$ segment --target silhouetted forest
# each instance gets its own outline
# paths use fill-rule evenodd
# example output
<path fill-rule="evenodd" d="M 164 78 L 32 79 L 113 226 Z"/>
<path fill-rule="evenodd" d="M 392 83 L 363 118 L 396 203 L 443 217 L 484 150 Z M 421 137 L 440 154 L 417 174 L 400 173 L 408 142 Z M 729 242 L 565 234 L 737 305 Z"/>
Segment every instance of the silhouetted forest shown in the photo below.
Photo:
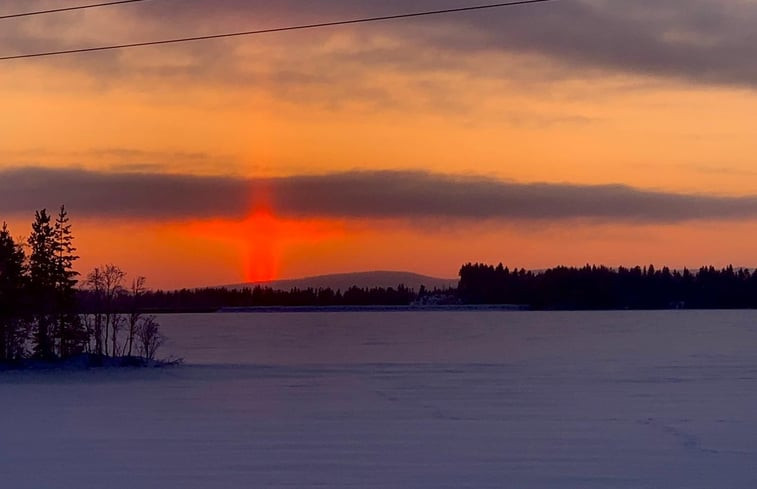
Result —
<path fill-rule="evenodd" d="M 5 222 L 0 229 L 0 365 L 21 364 L 29 360 L 56 362 L 78 357 L 84 365 L 140 365 L 152 360 L 163 340 L 156 317 L 143 314 L 141 298 L 146 290 L 144 277 L 135 278 L 128 289 L 125 282 L 126 273 L 113 264 L 96 268 L 80 283 L 78 272 L 73 269 L 77 257 L 67 211 L 62 205 L 54 219 L 45 209 L 36 212 L 31 233 L 25 240 L 14 240 Z M 88 310 L 83 309 L 77 284 L 88 290 Z"/>
<path fill-rule="evenodd" d="M 353 287 L 345 291 L 327 289 L 294 289 L 285 291 L 259 287 L 227 290 L 220 288 L 191 289 L 145 292 L 141 300 L 143 309 L 152 312 L 198 312 L 215 311 L 225 307 L 330 306 L 516 305 L 535 310 L 665 309 L 683 308 L 698 309 L 757 308 L 757 273 L 744 269 L 703 267 L 696 271 L 685 270 L 657 269 L 653 266 L 616 269 L 602 266 L 559 267 L 537 272 L 483 264 L 466 264 L 460 270 L 460 281 L 457 289 L 429 290 L 422 288 L 418 291 L 405 287 L 364 289 Z M 80 301 L 88 311 L 91 291 L 81 290 Z M 124 311 L 128 301 L 125 297 L 116 307 Z"/>
<path fill-rule="evenodd" d="M 461 302 L 468 304 L 522 304 L 534 309 L 598 310 L 603 309 L 658 309 L 681 308 L 703 309 L 724 308 L 757 308 L 757 273 L 744 269 L 704 267 L 695 272 L 685 269 L 681 271 L 667 268 L 657 269 L 653 266 L 615 269 L 602 266 L 585 266 L 581 268 L 558 267 L 539 272 L 534 272 L 521 269 L 510 270 L 502 265 L 468 264 L 461 268 L 457 294 Z"/>
<path fill-rule="evenodd" d="M 82 279 L 73 267 L 77 258 L 67 212 L 63 206 L 54 218 L 44 210 L 36 212 L 30 236 L 23 240 L 14 240 L 5 223 L 0 230 L 0 364 L 35 359 L 53 361 L 83 355 L 99 358 L 152 359 L 163 340 L 156 317 L 146 313 L 171 312 L 206 312 L 238 307 L 339 306 L 517 305 L 536 310 L 663 309 L 674 308 L 757 308 L 757 273 L 746 269 L 703 267 L 696 271 L 657 269 L 653 266 L 614 269 L 602 266 L 559 267 L 537 272 L 483 264 L 466 264 L 460 268 L 458 288 L 442 290 L 414 290 L 399 284 L 396 288 L 298 289 L 283 291 L 260 287 L 236 289 L 211 288 L 170 291 L 149 291 L 143 276 L 127 280 L 127 273 L 112 264 L 96 267 Z"/>
<path fill-rule="evenodd" d="M 234 289 L 215 288 L 185 289 L 174 291 L 148 291 L 140 298 L 142 310 L 153 312 L 213 312 L 225 307 L 279 307 L 296 306 L 319 307 L 342 306 L 400 306 L 426 300 L 434 300 L 438 302 L 440 297 L 454 298 L 454 289 L 444 291 L 438 290 L 427 291 L 424 287 L 419 292 L 399 284 L 396 288 L 366 288 L 352 287 L 343 292 L 329 288 L 316 289 L 312 288 L 285 291 L 262 287 Z M 85 311 L 92 311 L 92 299 L 90 290 L 79 290 L 79 301 Z M 128 305 L 128 298 L 122 298 L 115 307 L 120 310 L 125 310 Z"/>

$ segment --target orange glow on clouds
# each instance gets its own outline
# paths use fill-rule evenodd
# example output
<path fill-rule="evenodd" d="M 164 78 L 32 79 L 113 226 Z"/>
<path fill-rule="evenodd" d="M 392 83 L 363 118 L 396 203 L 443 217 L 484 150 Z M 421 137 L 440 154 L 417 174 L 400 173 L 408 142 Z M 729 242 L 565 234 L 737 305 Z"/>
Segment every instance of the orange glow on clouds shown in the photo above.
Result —
<path fill-rule="evenodd" d="M 321 219 L 310 219 L 304 220 L 278 217 L 269 206 L 259 205 L 242 221 L 219 219 L 196 221 L 190 223 L 185 229 L 194 236 L 232 244 L 242 256 L 244 281 L 261 282 L 274 280 L 280 277 L 282 259 L 289 247 L 305 244 L 313 244 L 346 236 L 345 226 L 338 222 Z"/>
<path fill-rule="evenodd" d="M 443 63 L 431 66 L 424 51 L 399 63 L 374 62 L 374 52 L 410 52 L 404 33 L 336 30 L 315 38 L 312 34 L 265 37 L 235 44 L 230 56 L 208 64 L 202 55 L 191 65 L 199 46 L 124 51 L 117 58 L 81 56 L 50 62 L 9 63 L 0 70 L 0 167 L 29 166 L 221 176 L 280 177 L 362 170 L 420 170 L 449 175 L 476 175 L 523 183 L 623 184 L 651 190 L 722 195 L 753 195 L 757 188 L 755 120 L 757 91 L 729 84 L 711 85 L 643 72 L 594 70 L 528 52 L 485 49 L 447 66 L 456 51 L 430 51 Z M 464 262 L 480 260 L 537 268 L 561 264 L 660 265 L 755 264 L 757 226 L 754 222 L 688 223 L 667 226 L 560 222 L 531 224 L 475 223 L 430 229 L 409 220 L 388 222 L 354 219 L 302 219 L 278 216 L 262 196 L 246 217 L 158 221 L 135 218 L 124 222 L 114 218 L 86 221 L 71 208 L 82 273 L 113 261 L 133 275 L 146 275 L 155 287 L 199 286 L 372 269 L 401 269 L 452 277 Z M 101 33 L 63 23 L 53 33 L 45 22 L 29 33 L 67 44 L 95 44 L 96 38 L 112 39 L 115 33 L 140 37 L 134 29 L 147 26 L 146 37 L 155 28 L 137 17 L 100 18 Z M 11 223 L 14 235 L 28 233 L 29 215 Z M 223 22 L 249 22 L 245 16 Z"/>

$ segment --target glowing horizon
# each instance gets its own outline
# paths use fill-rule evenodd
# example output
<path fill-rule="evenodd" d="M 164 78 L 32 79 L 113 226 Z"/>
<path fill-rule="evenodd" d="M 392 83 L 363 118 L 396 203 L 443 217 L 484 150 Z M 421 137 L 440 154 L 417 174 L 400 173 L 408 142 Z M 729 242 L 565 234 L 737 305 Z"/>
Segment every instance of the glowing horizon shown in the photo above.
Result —
<path fill-rule="evenodd" d="M 680 266 L 720 265 L 754 266 L 757 234 L 751 200 L 757 193 L 753 156 L 757 151 L 752 121 L 757 108 L 754 69 L 742 61 L 756 54 L 751 38 L 757 7 L 744 2 L 729 8 L 713 0 L 703 0 L 682 11 L 675 3 L 646 0 L 630 4 L 577 0 L 501 12 L 293 33 L 274 36 L 5 63 L 0 73 L 0 96 L 5 116 L 0 121 L 0 172 L 19 170 L 10 195 L 0 197 L 0 220 L 9 220 L 14 235 L 24 235 L 34 209 L 64 203 L 69 206 L 80 255 L 79 271 L 112 261 L 131 273 L 148 276 L 155 287 L 178 287 L 378 269 L 404 270 L 453 278 L 462 263 L 480 261 L 530 268 L 581 264 Z M 392 4 L 325 0 L 317 11 L 289 1 L 263 5 L 233 0 L 209 3 L 164 1 L 4 23 L 7 54 L 49 47 L 68 47 L 267 27 L 394 12 Z M 412 0 L 406 9 L 443 8 L 467 4 L 460 0 Z M 242 192 L 245 182 L 274 184 L 275 190 Z M 9 11 L 30 9 L 31 3 L 12 0 L 2 7 Z M 699 22 L 704 17 L 726 19 L 729 29 Z M 51 182 L 49 189 L 23 192 L 43 180 Z"/>

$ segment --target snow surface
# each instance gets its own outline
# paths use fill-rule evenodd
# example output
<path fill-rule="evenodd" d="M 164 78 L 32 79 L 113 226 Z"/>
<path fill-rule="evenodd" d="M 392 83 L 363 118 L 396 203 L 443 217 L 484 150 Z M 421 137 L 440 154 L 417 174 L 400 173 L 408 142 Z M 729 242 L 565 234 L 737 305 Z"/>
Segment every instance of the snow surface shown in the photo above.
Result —
<path fill-rule="evenodd" d="M 177 315 L 160 317 L 170 341 L 163 353 L 185 357 L 187 364 L 178 368 L 34 372 L 0 372 L 0 487 L 15 488 L 434 488 L 757 488 L 757 312 L 733 311 L 602 312 L 598 313 L 467 312 L 423 312 Z"/>

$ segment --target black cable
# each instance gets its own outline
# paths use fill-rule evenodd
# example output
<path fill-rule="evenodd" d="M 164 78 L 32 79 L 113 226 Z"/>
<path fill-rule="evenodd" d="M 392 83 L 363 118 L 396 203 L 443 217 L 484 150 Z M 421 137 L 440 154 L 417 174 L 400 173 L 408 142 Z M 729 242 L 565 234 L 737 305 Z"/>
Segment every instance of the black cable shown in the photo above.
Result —
<path fill-rule="evenodd" d="M 100 3 L 74 6 L 43 10 L 19 13 L 0 15 L 0 20 L 10 19 L 48 14 L 65 12 L 88 9 L 132 3 L 142 2 L 147 0 L 120 0 L 118 1 L 104 2 Z"/>
<path fill-rule="evenodd" d="M 123 49 L 139 47 L 226 38 L 281 32 L 311 29 L 401 19 L 426 16 L 456 13 L 540 3 L 556 2 L 558 0 L 521 0 L 491 4 L 400 14 L 309 24 L 247 31 L 170 39 L 82 48 L 65 50 L 41 52 L 6 56 L 0 57 L 0 61 L 29 58 L 43 57 Z"/>

